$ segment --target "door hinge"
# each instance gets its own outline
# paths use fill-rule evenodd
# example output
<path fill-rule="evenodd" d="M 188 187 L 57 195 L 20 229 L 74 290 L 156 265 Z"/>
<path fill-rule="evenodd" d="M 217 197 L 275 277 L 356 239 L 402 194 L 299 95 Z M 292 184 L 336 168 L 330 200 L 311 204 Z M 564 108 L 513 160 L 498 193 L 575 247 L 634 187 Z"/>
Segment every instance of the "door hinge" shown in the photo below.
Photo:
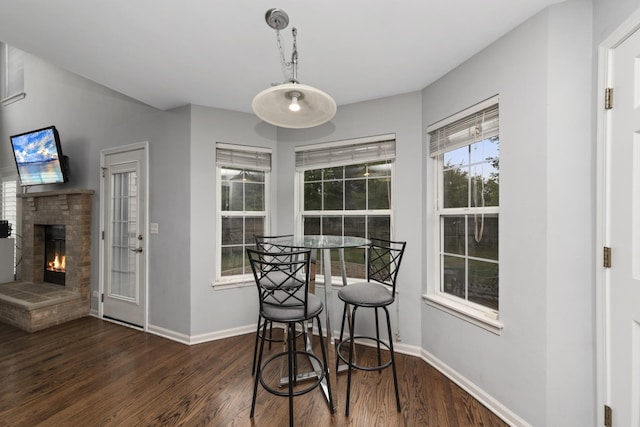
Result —
<path fill-rule="evenodd" d="M 105 178 L 106 177 L 106 173 L 107 169 L 106 167 L 101 167 L 102 174 L 102 178 Z"/>
<path fill-rule="evenodd" d="M 105 238 L 105 234 L 104 230 L 102 231 L 101 232 L 101 239 L 104 240 Z"/>
<path fill-rule="evenodd" d="M 101 296 L 101 303 L 104 303 L 104 293 L 102 293 Z"/>
<path fill-rule="evenodd" d="M 605 246 L 603 249 L 603 267 L 607 268 L 611 268 L 611 248 Z"/>
<path fill-rule="evenodd" d="M 604 407 L 604 426 L 607 427 L 612 427 L 612 410 L 610 406 L 606 405 Z"/>
<path fill-rule="evenodd" d="M 612 109 L 613 107 L 613 88 L 606 88 L 605 91 L 605 110 Z"/>

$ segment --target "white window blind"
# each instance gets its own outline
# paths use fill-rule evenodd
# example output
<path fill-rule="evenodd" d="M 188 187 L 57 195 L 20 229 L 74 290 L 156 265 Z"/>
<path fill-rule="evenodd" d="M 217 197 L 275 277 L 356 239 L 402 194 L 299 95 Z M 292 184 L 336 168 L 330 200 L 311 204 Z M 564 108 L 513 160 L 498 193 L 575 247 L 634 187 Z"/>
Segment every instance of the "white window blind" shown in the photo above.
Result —
<path fill-rule="evenodd" d="M 18 233 L 17 226 L 17 180 L 13 179 L 3 181 L 0 173 L 0 220 L 7 220 L 11 226 L 12 237 Z M 14 273 L 15 275 L 16 257 L 16 250 L 14 245 L 13 263 L 14 269 Z"/>
<path fill-rule="evenodd" d="M 359 143 L 329 144 L 327 146 L 315 148 L 302 147 L 296 148 L 296 170 L 301 171 L 310 169 L 331 167 L 362 163 L 395 159 L 395 139 L 386 139 L 384 140 L 363 142 Z"/>
<path fill-rule="evenodd" d="M 435 157 L 447 151 L 450 151 L 480 141 L 499 135 L 499 110 L 496 98 L 492 98 L 496 103 L 460 119 L 449 122 L 440 126 L 438 123 L 429 127 L 428 132 L 430 138 L 429 143 L 429 151 L 431 157 Z"/>
<path fill-rule="evenodd" d="M 271 171 L 271 150 L 254 147 L 218 143 L 216 146 L 216 165 L 219 167 L 227 167 L 266 171 Z"/>
<path fill-rule="evenodd" d="M 9 221 L 12 225 L 15 231 L 17 216 L 17 200 L 16 196 L 17 190 L 17 183 L 14 179 L 10 181 L 4 181 L 0 183 L 0 219 Z"/>

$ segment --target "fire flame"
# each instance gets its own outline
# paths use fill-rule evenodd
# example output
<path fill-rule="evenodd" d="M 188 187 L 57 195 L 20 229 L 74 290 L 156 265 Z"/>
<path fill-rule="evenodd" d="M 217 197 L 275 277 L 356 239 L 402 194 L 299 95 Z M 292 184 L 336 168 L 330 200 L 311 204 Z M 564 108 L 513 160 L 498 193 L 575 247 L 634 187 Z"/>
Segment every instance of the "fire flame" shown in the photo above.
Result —
<path fill-rule="evenodd" d="M 64 272 L 66 268 L 65 266 L 66 262 L 66 257 L 64 256 L 60 257 L 56 252 L 54 260 L 48 263 L 49 270 L 53 271 Z"/>

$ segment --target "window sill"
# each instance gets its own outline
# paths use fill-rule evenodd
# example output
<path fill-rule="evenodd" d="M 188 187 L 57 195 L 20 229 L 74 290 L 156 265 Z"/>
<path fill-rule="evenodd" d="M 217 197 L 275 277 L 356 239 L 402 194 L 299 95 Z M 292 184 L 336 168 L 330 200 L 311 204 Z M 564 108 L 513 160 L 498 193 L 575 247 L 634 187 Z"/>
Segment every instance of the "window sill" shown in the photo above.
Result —
<path fill-rule="evenodd" d="M 25 98 L 26 97 L 26 93 L 25 92 L 21 92 L 16 94 L 0 100 L 0 104 L 3 106 L 7 106 L 13 103 Z"/>
<path fill-rule="evenodd" d="M 244 278 L 238 278 L 233 280 L 221 281 L 213 282 L 212 287 L 216 290 L 222 290 L 240 288 L 252 286 L 255 286 L 255 282 L 252 276 L 250 279 Z"/>
<path fill-rule="evenodd" d="M 500 335 L 504 326 L 498 319 L 497 313 L 492 310 L 488 310 L 477 309 L 456 301 L 450 298 L 436 294 L 423 295 L 424 302 L 431 306 L 475 325 L 495 334 Z"/>

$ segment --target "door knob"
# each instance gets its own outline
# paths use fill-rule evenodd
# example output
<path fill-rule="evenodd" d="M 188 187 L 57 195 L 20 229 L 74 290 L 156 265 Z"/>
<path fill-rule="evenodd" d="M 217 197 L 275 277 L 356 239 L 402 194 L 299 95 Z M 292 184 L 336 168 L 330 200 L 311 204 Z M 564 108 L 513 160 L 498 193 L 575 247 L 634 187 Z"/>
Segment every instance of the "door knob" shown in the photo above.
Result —
<path fill-rule="evenodd" d="M 137 247 L 139 248 L 130 248 L 130 251 L 140 253 L 143 251 L 142 247 Z"/>

